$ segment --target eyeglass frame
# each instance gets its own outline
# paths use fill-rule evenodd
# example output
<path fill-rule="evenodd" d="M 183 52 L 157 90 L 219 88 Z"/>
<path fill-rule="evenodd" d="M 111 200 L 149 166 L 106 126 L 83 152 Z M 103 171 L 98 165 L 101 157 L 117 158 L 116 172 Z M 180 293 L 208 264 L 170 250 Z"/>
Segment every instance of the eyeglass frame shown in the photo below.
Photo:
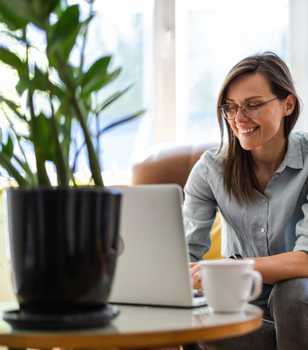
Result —
<path fill-rule="evenodd" d="M 221 111 L 224 118 L 229 121 L 235 120 L 235 118 L 238 113 L 239 109 L 241 109 L 244 114 L 248 117 L 250 117 L 249 114 L 249 110 L 247 114 L 247 110 L 244 108 L 246 107 L 248 102 L 247 102 L 243 104 L 242 105 L 234 103 L 231 103 L 236 107 L 236 111 L 233 118 L 228 118 L 225 112 L 224 111 L 223 106 L 228 105 L 228 103 L 225 103 L 220 106 Z M 261 102 L 254 106 L 257 110 L 258 109 L 271 102 L 279 98 L 276 96 L 266 101 Z"/>

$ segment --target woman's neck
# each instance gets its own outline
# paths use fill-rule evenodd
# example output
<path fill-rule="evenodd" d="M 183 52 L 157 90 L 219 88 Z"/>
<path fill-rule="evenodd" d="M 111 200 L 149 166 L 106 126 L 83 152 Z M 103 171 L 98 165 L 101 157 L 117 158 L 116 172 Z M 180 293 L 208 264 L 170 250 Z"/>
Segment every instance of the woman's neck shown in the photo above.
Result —
<path fill-rule="evenodd" d="M 283 159 L 285 155 L 287 146 L 287 141 L 285 137 L 277 139 L 273 142 L 271 142 L 264 146 L 259 148 L 252 151 L 251 152 L 255 165 L 255 170 L 265 172 L 272 175 L 279 166 Z"/>

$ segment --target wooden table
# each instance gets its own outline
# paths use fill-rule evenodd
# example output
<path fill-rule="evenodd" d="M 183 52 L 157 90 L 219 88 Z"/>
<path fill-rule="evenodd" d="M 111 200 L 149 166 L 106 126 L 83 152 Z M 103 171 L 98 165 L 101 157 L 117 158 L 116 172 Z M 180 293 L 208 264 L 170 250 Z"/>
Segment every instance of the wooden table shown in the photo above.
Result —
<path fill-rule="evenodd" d="M 171 346 L 199 341 L 210 341 L 235 336 L 243 335 L 259 328 L 262 323 L 262 310 L 255 306 L 249 304 L 244 312 L 236 314 L 211 314 L 206 307 L 193 309 L 184 309 L 153 307 L 133 306 L 119 306 L 120 313 L 107 328 L 77 331 L 20 331 L 12 330 L 10 326 L 2 320 L 2 315 L 0 322 L 0 346 L 5 346 L 11 348 L 38 348 L 43 349 L 59 348 L 82 349 L 97 348 L 102 349 L 160 347 Z M 0 304 L 0 310 L 9 309 L 8 305 Z"/>

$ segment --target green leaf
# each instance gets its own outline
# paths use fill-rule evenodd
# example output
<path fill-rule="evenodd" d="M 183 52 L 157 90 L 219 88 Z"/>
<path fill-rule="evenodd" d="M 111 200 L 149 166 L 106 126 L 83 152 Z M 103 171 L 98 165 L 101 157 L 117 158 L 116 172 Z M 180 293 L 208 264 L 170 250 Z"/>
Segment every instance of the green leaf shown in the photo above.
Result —
<path fill-rule="evenodd" d="M 20 79 L 15 87 L 20 96 L 21 95 L 22 95 L 24 91 L 25 91 L 31 88 L 34 89 L 46 92 L 50 92 L 53 95 L 57 96 L 59 99 L 63 98 L 64 94 L 64 93 L 60 86 L 59 86 L 55 84 L 50 81 L 47 73 L 42 71 L 36 66 L 35 66 L 34 70 L 34 74 L 33 78 L 29 80 L 25 75 L 22 79 Z"/>
<path fill-rule="evenodd" d="M 75 44 L 76 38 L 78 34 L 82 24 L 79 20 L 79 5 L 74 5 L 67 8 L 62 14 L 58 21 L 52 26 L 49 34 L 48 49 L 48 56 L 50 60 L 53 65 L 62 64 L 67 60 L 71 51 Z M 60 55 L 61 61 L 62 62 L 58 62 L 57 55 Z"/>
<path fill-rule="evenodd" d="M 31 138 L 37 146 L 37 150 L 38 154 L 36 154 L 41 161 L 45 161 L 47 160 L 54 161 L 55 157 L 55 145 L 52 134 L 51 129 L 51 122 L 50 118 L 48 118 L 41 112 L 39 115 L 32 119 L 33 123 Z"/>
<path fill-rule="evenodd" d="M 0 0 L 0 11 L 7 24 L 13 25 L 14 29 L 23 29 L 27 24 L 32 23 L 40 27 L 44 27 L 45 24 L 40 11 L 36 12 L 33 7 L 33 2 L 38 0 Z M 45 2 L 49 3 L 51 0 L 47 0 Z"/>
<path fill-rule="evenodd" d="M 123 89 L 123 90 L 115 92 L 115 93 L 110 96 L 96 109 L 95 113 L 100 113 L 117 100 L 121 97 L 128 91 L 130 90 L 133 85 L 131 83 L 130 85 Z"/>
<path fill-rule="evenodd" d="M 117 78 L 121 72 L 121 67 L 112 72 L 108 74 L 108 68 L 111 60 L 111 56 L 106 56 L 97 60 L 89 69 L 83 76 L 81 81 L 82 91 L 81 96 L 84 97 L 88 96 L 91 93 L 100 89 L 108 84 Z"/>
<path fill-rule="evenodd" d="M 45 164 L 46 161 L 50 161 L 53 162 L 57 170 L 58 180 L 60 185 L 67 186 L 69 179 L 67 169 L 67 164 L 65 158 L 63 157 L 61 145 L 59 141 L 59 134 L 57 122 L 55 118 L 48 118 L 42 113 L 33 119 L 32 138 L 36 146 L 35 150 L 37 159 L 39 159 L 41 164 Z"/>
<path fill-rule="evenodd" d="M 14 114 L 16 116 L 21 120 L 25 122 L 27 122 L 27 120 L 26 116 L 21 113 L 20 110 L 20 106 L 19 106 L 12 101 L 0 95 L 0 103 L 1 103 L 8 107 Z"/>
<path fill-rule="evenodd" d="M 15 88 L 19 95 L 21 96 L 24 92 L 25 91 L 28 89 L 29 85 L 29 79 L 28 81 L 25 77 L 25 79 L 20 79 L 16 85 Z"/>
<path fill-rule="evenodd" d="M 27 66 L 26 62 L 24 62 L 15 54 L 6 48 L 4 47 L 0 47 L 0 60 L 5 63 L 9 65 L 18 72 L 19 76 L 22 77 L 26 74 L 27 70 Z"/>
<path fill-rule="evenodd" d="M 41 21 L 44 22 L 48 19 L 51 13 L 56 9 L 60 2 L 60 0 L 32 0 L 32 5 L 33 11 L 36 15 L 37 17 L 41 18 Z"/>
<path fill-rule="evenodd" d="M 14 6 L 11 1 L 5 0 L 0 0 L 0 21 L 4 23 L 12 30 L 23 29 L 27 25 L 28 21 L 27 19 L 26 19 L 22 16 L 20 16 L 19 12 L 15 10 Z M 19 6 L 16 7 L 19 8 Z"/>
<path fill-rule="evenodd" d="M 8 138 L 6 144 L 4 143 L 2 143 L 2 152 L 6 155 L 8 159 L 11 159 L 13 155 L 14 147 L 13 139 L 12 138 L 10 134 L 9 133 Z"/>
<path fill-rule="evenodd" d="M 35 65 L 34 75 L 33 79 L 29 82 L 35 89 L 43 91 L 50 92 L 54 95 L 55 95 L 60 98 L 59 99 L 63 98 L 64 94 L 64 93 L 60 87 L 50 81 L 48 77 L 48 74 L 43 72 L 36 66 Z"/>
<path fill-rule="evenodd" d="M 145 109 L 142 109 L 134 113 L 128 115 L 110 123 L 104 127 L 99 131 L 99 136 L 114 128 L 122 125 L 133 120 L 142 116 L 146 111 Z"/>
<path fill-rule="evenodd" d="M 15 102 L 8 99 L 0 95 L 0 102 L 4 103 L 6 105 L 16 114 L 17 114 L 19 107 Z"/>
<path fill-rule="evenodd" d="M 47 74 L 42 72 L 35 64 L 34 71 L 34 75 L 30 82 L 28 83 L 35 89 L 48 92 L 49 90 L 49 82 Z"/>
<path fill-rule="evenodd" d="M 81 80 L 81 86 L 86 88 L 87 84 L 88 84 L 96 78 L 97 78 L 97 74 L 101 74 L 106 75 L 107 73 L 108 68 L 111 62 L 112 56 L 108 55 L 100 58 L 94 62 L 88 70 L 83 76 Z"/>

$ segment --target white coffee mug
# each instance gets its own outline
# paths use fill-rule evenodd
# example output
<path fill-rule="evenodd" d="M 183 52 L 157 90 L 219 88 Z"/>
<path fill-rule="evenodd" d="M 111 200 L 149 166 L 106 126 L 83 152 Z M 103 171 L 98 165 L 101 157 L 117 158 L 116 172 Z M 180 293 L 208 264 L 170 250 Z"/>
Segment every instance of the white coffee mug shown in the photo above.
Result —
<path fill-rule="evenodd" d="M 260 273 L 254 270 L 255 261 L 251 259 L 238 260 L 228 259 L 224 259 L 220 260 L 208 260 L 200 261 L 201 269 L 201 277 L 203 290 L 211 311 L 221 313 L 240 312 L 244 309 L 248 302 L 257 298 L 262 293 L 262 277 Z"/>

